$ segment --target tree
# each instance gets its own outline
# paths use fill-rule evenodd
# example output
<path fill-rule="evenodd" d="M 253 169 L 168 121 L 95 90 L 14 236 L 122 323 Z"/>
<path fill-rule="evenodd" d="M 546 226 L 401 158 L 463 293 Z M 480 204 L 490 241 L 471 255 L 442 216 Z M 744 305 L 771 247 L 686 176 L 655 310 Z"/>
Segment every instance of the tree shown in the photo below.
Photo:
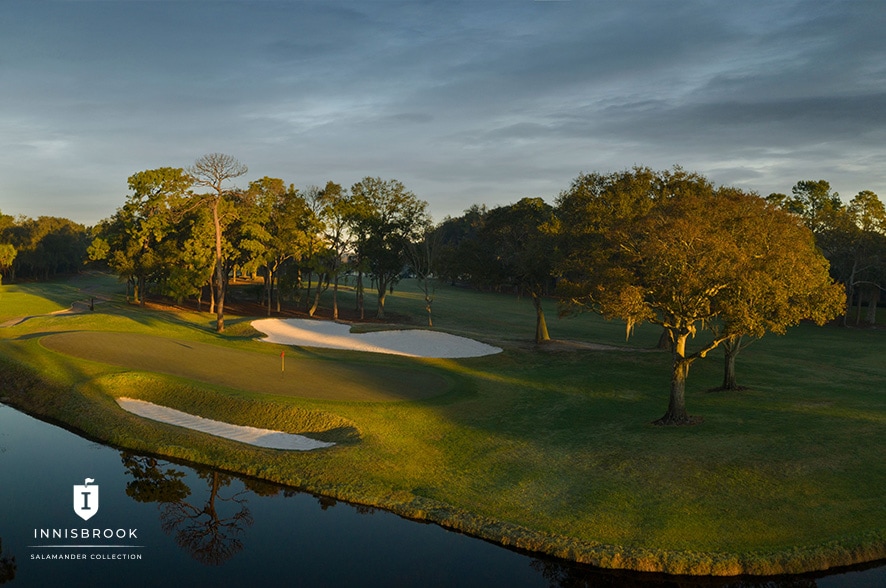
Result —
<path fill-rule="evenodd" d="M 792 190 L 793 198 L 771 195 L 768 199 L 779 203 L 781 207 L 797 215 L 813 232 L 817 243 L 830 263 L 831 275 L 844 284 L 846 292 L 846 307 L 843 313 L 843 325 L 849 325 L 853 301 L 857 301 L 856 324 L 862 323 L 861 310 L 864 300 L 868 300 L 868 310 L 865 321 L 872 325 L 875 321 L 880 292 L 886 283 L 886 245 L 884 241 L 886 222 L 883 204 L 875 193 L 865 190 L 856 195 L 847 205 L 843 205 L 837 193 L 831 192 L 829 183 L 824 180 L 798 182 Z"/>
<path fill-rule="evenodd" d="M 721 229 L 739 248 L 742 280 L 724 294 L 726 309 L 712 325 L 714 333 L 722 330 L 732 334 L 723 342 L 725 361 L 722 389 L 739 390 L 735 374 L 735 361 L 738 355 L 750 342 L 742 339 L 758 339 L 768 332 L 783 334 L 786 328 L 807 318 L 820 325 L 842 313 L 845 302 L 845 294 L 840 284 L 833 283 L 828 272 L 828 262 L 817 249 L 812 233 L 788 214 L 762 199 L 736 191 L 720 189 L 720 197 L 728 199 L 735 210 L 730 224 Z"/>
<path fill-rule="evenodd" d="M 344 266 L 344 259 L 351 244 L 351 235 L 348 229 L 349 220 L 352 215 L 353 203 L 347 191 L 339 184 L 329 181 L 323 189 L 317 194 L 318 215 L 327 248 L 321 265 L 327 276 L 331 276 L 333 283 L 333 319 L 338 320 L 338 290 L 340 275 Z"/>
<path fill-rule="evenodd" d="M 308 207 L 307 202 L 291 184 L 287 187 L 282 179 L 265 177 L 250 183 L 246 193 L 247 200 L 253 208 L 241 230 L 245 234 L 240 246 L 248 251 L 254 262 L 263 267 L 266 286 L 267 313 L 270 316 L 275 290 L 275 282 L 279 282 L 279 272 L 286 261 L 303 253 L 307 248 L 308 233 L 313 229 L 313 214 Z M 280 294 L 277 288 L 276 307 L 280 312 Z"/>
<path fill-rule="evenodd" d="M 13 245 L 6 243 L 2 243 L 0 246 L 0 284 L 2 284 L 2 279 L 12 267 L 17 253 L 15 248 Z"/>
<path fill-rule="evenodd" d="M 222 204 L 226 197 L 230 197 L 232 192 L 224 186 L 230 180 L 248 172 L 248 167 L 229 155 L 218 153 L 211 153 L 201 157 L 188 169 L 193 185 L 209 188 L 213 192 L 201 197 L 201 201 L 207 204 L 212 214 L 212 218 L 215 235 L 215 286 L 216 290 L 215 299 L 217 317 L 216 326 L 216 332 L 224 332 L 224 299 L 227 282 L 227 268 L 225 263 L 223 245 L 224 221 L 222 212 Z"/>
<path fill-rule="evenodd" d="M 440 250 L 437 263 L 440 277 L 448 280 L 453 284 L 460 280 L 467 280 L 475 286 L 479 286 L 479 279 L 483 273 L 482 264 L 485 258 L 478 240 L 478 235 L 484 224 L 488 211 L 485 205 L 475 205 L 464 211 L 463 215 L 455 218 L 447 217 L 440 225 L 437 230 L 440 235 Z"/>
<path fill-rule="evenodd" d="M 806 225 L 814 234 L 818 235 L 828 228 L 831 216 L 843 207 L 838 193 L 832 192 L 829 182 L 823 180 L 811 181 L 799 181 L 792 189 L 792 197 L 787 200 L 786 205 L 789 211 L 799 214 Z"/>
<path fill-rule="evenodd" d="M 198 310 L 202 310 L 202 298 L 204 286 L 211 283 L 215 265 L 212 247 L 214 233 L 208 208 L 199 207 L 187 211 L 177 219 L 172 231 L 165 240 L 161 253 L 169 262 L 162 284 L 163 293 L 172 297 L 180 304 L 186 297 L 194 296 L 198 304 Z"/>
<path fill-rule="evenodd" d="M 487 214 L 479 237 L 482 249 L 489 254 L 488 273 L 497 275 L 500 281 L 513 285 L 520 293 L 528 293 L 531 298 L 536 315 L 535 342 L 540 343 L 550 340 L 541 300 L 553 287 L 552 272 L 557 259 L 557 244 L 555 239 L 557 223 L 553 208 L 540 198 L 523 198 L 515 204 L 494 208 Z"/>
<path fill-rule="evenodd" d="M 866 297 L 868 305 L 864 323 L 872 327 L 876 321 L 876 310 L 881 291 L 886 289 L 886 207 L 873 191 L 865 190 L 858 193 L 848 204 L 847 211 L 857 231 L 853 231 L 854 240 L 852 282 L 851 287 L 855 289 L 857 304 L 856 324 L 862 324 L 861 310 Z"/>
<path fill-rule="evenodd" d="M 17 251 L 9 274 L 14 280 L 16 276 L 47 279 L 58 273 L 80 271 L 85 260 L 88 243 L 88 234 L 85 227 L 66 218 L 42 216 L 35 219 L 20 217 L 11 224 L 7 224 L 8 217 L 0 216 L 0 225 L 5 224 L 2 241 L 12 245 Z"/>
<path fill-rule="evenodd" d="M 732 189 L 716 189 L 702 176 L 680 173 L 676 184 L 669 183 L 675 176 L 661 175 L 669 181 L 653 193 L 653 201 L 641 215 L 622 215 L 622 219 L 609 216 L 604 228 L 591 238 L 599 248 L 597 254 L 583 257 L 573 250 L 561 291 L 565 305 L 595 310 L 605 316 L 626 320 L 628 335 L 640 323 L 649 322 L 663 326 L 672 342 L 672 366 L 668 410 L 655 424 L 689 424 L 697 421 L 686 412 L 685 385 L 691 364 L 737 334 L 762 335 L 765 331 L 781 332 L 805 316 L 819 321 L 832 314 L 835 288 L 827 273 L 827 262 L 815 248 L 811 236 L 788 215 L 768 205 L 758 197 Z M 791 263 L 808 266 L 806 275 L 798 272 L 784 279 L 770 273 Z M 768 232 L 758 230 L 759 223 L 769 221 L 792 237 L 774 240 Z M 688 349 L 688 339 L 707 329 L 713 336 L 693 352 Z M 562 221 L 585 227 L 595 226 L 579 216 Z M 579 209 L 569 206 L 569 193 L 560 202 L 573 212 Z M 783 296 L 788 300 L 783 304 L 776 302 Z"/>
<path fill-rule="evenodd" d="M 168 277 L 170 268 L 175 265 L 178 249 L 169 242 L 168 237 L 175 232 L 175 211 L 183 205 L 191 181 L 182 168 L 165 167 L 135 173 L 128 178 L 128 185 L 131 192 L 123 206 L 119 208 L 111 219 L 102 222 L 88 251 L 92 260 L 106 260 L 110 268 L 123 279 L 133 279 L 135 286 L 135 298 L 141 305 L 145 304 L 147 282 L 160 282 Z"/>
<path fill-rule="evenodd" d="M 407 253 L 409 264 L 415 274 L 424 296 L 426 308 L 428 327 L 433 327 L 432 312 L 432 305 L 434 298 L 434 290 L 431 280 L 435 270 L 442 240 L 442 232 L 439 227 L 426 227 L 418 241 L 408 241 L 407 246 Z"/>
<path fill-rule="evenodd" d="M 378 300 L 377 318 L 384 319 L 386 293 L 397 281 L 404 268 L 406 243 L 417 238 L 421 231 L 429 222 L 427 214 L 427 203 L 419 199 L 400 182 L 395 179 L 384 181 L 379 178 L 366 177 L 351 188 L 353 203 L 349 222 L 356 238 L 358 261 L 365 261 L 377 284 Z"/>

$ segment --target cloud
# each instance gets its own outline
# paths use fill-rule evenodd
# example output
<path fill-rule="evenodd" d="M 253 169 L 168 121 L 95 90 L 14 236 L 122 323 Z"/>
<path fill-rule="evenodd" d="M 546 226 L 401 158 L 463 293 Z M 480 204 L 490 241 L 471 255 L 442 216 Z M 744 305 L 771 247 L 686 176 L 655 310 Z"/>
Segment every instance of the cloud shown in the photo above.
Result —
<path fill-rule="evenodd" d="M 457 213 L 475 202 L 508 203 L 527 195 L 553 197 L 581 171 L 624 169 L 638 163 L 660 168 L 680 163 L 721 183 L 737 181 L 758 189 L 783 191 L 811 173 L 824 174 L 844 194 L 868 187 L 885 195 L 886 125 L 886 46 L 879 40 L 886 21 L 886 7 L 876 2 L 743 2 L 736 5 L 704 2 L 429 2 L 13 3 L 0 23 L 0 96 L 5 108 L 0 123 L 0 187 L 4 209 L 33 215 L 43 201 L 55 212 L 89 223 L 112 213 L 125 195 L 125 178 L 135 171 L 167 165 L 185 166 L 206 152 L 228 152 L 250 166 L 251 174 L 276 176 L 299 185 L 333 180 L 349 185 L 366 175 L 396 177 L 429 203 L 436 216 Z"/>

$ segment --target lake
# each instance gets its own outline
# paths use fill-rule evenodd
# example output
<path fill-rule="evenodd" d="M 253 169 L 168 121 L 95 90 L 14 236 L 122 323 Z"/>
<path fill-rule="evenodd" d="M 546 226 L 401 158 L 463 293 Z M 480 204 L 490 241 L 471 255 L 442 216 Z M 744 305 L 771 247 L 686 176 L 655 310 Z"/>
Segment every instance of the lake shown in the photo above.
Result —
<path fill-rule="evenodd" d="M 525 554 L 433 525 L 405 519 L 384 511 L 356 506 L 292 489 L 197 466 L 122 451 L 86 439 L 0 404 L 0 585 L 16 587 L 44 586 L 173 586 L 184 585 L 247 586 L 260 584 L 302 586 L 539 586 L 810 586 L 833 587 L 886 586 L 886 563 L 840 573 L 770 578 L 691 578 L 608 571 Z"/>

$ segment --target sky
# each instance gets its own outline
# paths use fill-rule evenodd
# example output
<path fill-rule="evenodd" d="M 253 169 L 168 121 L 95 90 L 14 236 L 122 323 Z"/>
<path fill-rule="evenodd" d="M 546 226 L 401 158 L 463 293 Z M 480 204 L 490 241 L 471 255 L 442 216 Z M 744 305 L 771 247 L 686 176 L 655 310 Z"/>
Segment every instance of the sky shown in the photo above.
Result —
<path fill-rule="evenodd" d="M 827 179 L 846 201 L 863 189 L 886 196 L 886 2 L 878 0 L 724 2 L 683 0 L 467 1 L 108 1 L 24 2 L 0 0 L 0 212 L 13 215 L 66 217 L 89 226 L 112 215 L 127 197 L 127 178 L 135 172 L 167 166 L 186 168 L 202 155 L 217 152 L 232 155 L 250 168 L 236 186 L 270 175 L 301 188 L 333 181 L 348 187 L 367 176 L 397 179 L 427 203 L 435 220 L 458 215 L 473 204 L 502 205 L 538 195 L 551 203 L 581 172 L 616 172 L 638 165 L 662 170 L 676 165 L 705 175 L 716 184 L 737 186 L 760 193 L 787 192 L 800 180 Z"/>

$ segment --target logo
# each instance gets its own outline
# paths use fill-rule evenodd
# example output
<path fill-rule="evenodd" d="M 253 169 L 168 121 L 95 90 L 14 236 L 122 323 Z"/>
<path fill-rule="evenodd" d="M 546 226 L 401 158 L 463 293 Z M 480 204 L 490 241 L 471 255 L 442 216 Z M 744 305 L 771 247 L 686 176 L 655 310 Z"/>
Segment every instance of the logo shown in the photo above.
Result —
<path fill-rule="evenodd" d="M 73 485 L 73 504 L 74 512 L 84 520 L 87 520 L 96 514 L 99 508 L 99 487 L 96 485 L 88 486 L 95 481 L 91 478 L 85 478 L 84 485 Z"/>

